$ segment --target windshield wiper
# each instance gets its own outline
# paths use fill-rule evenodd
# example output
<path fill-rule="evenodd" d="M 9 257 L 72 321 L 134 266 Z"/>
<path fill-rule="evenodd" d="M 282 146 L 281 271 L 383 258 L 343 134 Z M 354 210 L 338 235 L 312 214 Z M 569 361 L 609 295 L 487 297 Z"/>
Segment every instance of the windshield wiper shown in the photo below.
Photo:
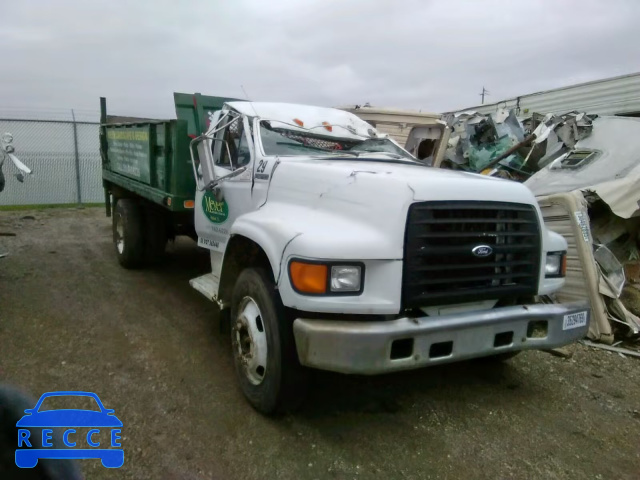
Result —
<path fill-rule="evenodd" d="M 341 154 L 346 153 L 346 154 L 358 157 L 360 152 L 347 151 L 343 150 L 330 150 L 319 147 L 310 146 L 301 143 L 281 142 L 276 142 L 277 145 L 285 145 L 319 151 L 330 154 Z"/>
<path fill-rule="evenodd" d="M 402 159 L 408 161 L 413 161 L 413 160 L 405 156 L 396 153 L 383 151 L 363 151 L 362 150 L 358 151 L 359 154 L 368 155 L 386 155 L 396 159 Z"/>
<path fill-rule="evenodd" d="M 400 159 L 407 159 L 406 157 L 396 153 L 381 151 L 377 151 L 373 152 L 367 152 L 369 153 L 376 154 L 380 154 L 390 156 L 393 158 Z"/>

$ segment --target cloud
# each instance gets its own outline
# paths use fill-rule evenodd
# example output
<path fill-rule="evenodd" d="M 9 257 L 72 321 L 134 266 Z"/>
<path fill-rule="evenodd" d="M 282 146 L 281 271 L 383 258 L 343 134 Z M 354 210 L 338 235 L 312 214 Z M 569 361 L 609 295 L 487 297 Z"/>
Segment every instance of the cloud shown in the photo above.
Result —
<path fill-rule="evenodd" d="M 72 108 L 97 110 L 98 96 L 108 96 L 110 111 L 129 115 L 167 117 L 173 115 L 172 91 L 182 91 L 243 98 L 242 84 L 252 99 L 331 105 L 360 103 L 441 111 L 477 105 L 483 85 L 491 92 L 490 101 L 531 92 L 636 71 L 640 47 L 635 21 L 640 13 L 640 3 L 631 0 L 514 2 L 507 0 L 402 1 L 331 0 L 206 2 L 196 1 L 139 0 L 135 2 L 62 0 L 53 2 L 35 1 L 5 2 L 0 13 L 0 42 L 3 46 L 3 74 L 0 78 L 0 105 L 30 108 Z"/>

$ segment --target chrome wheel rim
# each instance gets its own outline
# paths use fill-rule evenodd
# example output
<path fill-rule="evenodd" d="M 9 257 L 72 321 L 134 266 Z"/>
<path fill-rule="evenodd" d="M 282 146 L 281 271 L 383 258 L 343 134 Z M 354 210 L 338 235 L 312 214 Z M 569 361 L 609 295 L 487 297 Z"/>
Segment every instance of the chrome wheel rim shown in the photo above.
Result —
<path fill-rule="evenodd" d="M 124 250 L 124 229 L 123 220 L 121 215 L 116 215 L 116 247 L 119 253 L 122 254 Z"/>
<path fill-rule="evenodd" d="M 240 303 L 238 311 L 238 315 L 232 327 L 232 344 L 235 357 L 241 369 L 248 380 L 254 385 L 258 385 L 262 383 L 266 374 L 268 350 L 266 334 L 262 317 L 260 310 L 256 302 L 250 297 L 244 297 Z"/>

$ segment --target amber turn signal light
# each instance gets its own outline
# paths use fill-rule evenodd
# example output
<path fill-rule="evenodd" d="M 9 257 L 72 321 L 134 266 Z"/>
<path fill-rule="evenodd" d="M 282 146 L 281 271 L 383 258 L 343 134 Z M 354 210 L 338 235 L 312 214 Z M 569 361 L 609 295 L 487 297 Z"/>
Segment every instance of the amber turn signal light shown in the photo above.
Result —
<path fill-rule="evenodd" d="M 328 266 L 320 264 L 308 263 L 297 261 L 292 261 L 289 266 L 289 271 L 292 284 L 295 289 L 301 293 L 314 294 L 323 294 L 327 292 L 328 276 Z"/>

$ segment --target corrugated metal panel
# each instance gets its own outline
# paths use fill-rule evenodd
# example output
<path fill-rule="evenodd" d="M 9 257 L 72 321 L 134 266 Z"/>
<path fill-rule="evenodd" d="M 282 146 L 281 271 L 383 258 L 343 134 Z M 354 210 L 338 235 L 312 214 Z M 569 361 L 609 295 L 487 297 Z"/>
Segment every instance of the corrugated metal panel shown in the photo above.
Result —
<path fill-rule="evenodd" d="M 526 95 L 514 98 L 503 100 L 499 102 L 457 110 L 456 112 L 471 110 L 486 114 L 495 112 L 498 107 L 515 108 L 519 107 L 518 116 L 524 117 L 533 112 L 562 114 L 574 110 L 603 115 L 611 115 L 635 113 L 640 112 L 640 72 L 627 75 L 584 83 Z"/>
<path fill-rule="evenodd" d="M 588 287 L 582 267 L 577 248 L 576 237 L 573 230 L 571 214 L 562 206 L 557 205 L 541 205 L 541 209 L 545 224 L 549 229 L 563 236 L 566 240 L 568 244 L 567 259 L 567 273 L 565 286 L 557 293 L 557 298 L 561 303 L 585 300 L 589 300 Z M 581 237 L 579 241 L 584 241 Z"/>

